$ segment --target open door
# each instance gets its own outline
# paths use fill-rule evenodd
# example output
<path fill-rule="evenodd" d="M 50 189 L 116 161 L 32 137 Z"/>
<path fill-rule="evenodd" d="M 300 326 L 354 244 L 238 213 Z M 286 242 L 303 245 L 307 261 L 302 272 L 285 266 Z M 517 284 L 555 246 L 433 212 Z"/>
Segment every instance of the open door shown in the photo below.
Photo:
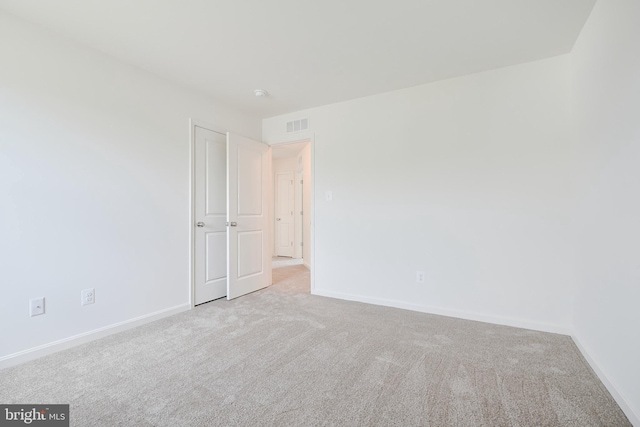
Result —
<path fill-rule="evenodd" d="M 227 244 L 227 299 L 232 299 L 266 287 L 271 284 L 271 271 L 269 225 L 269 198 L 270 194 L 271 150 L 267 145 L 232 133 L 227 133 L 227 207 L 228 223 Z"/>

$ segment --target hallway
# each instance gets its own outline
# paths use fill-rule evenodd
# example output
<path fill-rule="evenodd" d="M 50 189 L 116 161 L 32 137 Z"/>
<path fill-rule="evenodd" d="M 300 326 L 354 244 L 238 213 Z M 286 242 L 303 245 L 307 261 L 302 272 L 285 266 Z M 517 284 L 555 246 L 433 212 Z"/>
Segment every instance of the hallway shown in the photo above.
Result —
<path fill-rule="evenodd" d="M 291 265 L 293 266 L 279 267 L 274 267 L 272 271 L 273 284 L 270 288 L 285 292 L 291 292 L 310 293 L 310 271 L 302 265 Z"/>

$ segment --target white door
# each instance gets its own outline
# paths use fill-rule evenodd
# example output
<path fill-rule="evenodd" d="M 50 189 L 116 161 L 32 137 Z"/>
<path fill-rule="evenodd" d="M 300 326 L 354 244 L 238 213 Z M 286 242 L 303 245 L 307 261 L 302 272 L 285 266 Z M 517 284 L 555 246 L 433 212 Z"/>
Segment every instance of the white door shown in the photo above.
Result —
<path fill-rule="evenodd" d="M 196 305 L 226 296 L 227 290 L 226 280 L 227 274 L 227 233 L 226 222 L 227 210 L 226 183 L 227 179 L 226 168 L 226 135 L 196 126 L 195 131 L 195 225 L 195 257 L 194 264 L 195 296 L 194 301 Z"/>
<path fill-rule="evenodd" d="M 263 288 L 271 284 L 271 273 L 269 227 L 269 207 L 271 164 L 271 149 L 265 144 L 227 132 L 228 180 L 228 266 L 227 299 L 232 299 Z"/>
<path fill-rule="evenodd" d="M 293 172 L 281 172 L 276 174 L 276 180 L 275 217 L 276 255 L 279 256 L 293 257 L 294 253 L 294 178 Z"/>

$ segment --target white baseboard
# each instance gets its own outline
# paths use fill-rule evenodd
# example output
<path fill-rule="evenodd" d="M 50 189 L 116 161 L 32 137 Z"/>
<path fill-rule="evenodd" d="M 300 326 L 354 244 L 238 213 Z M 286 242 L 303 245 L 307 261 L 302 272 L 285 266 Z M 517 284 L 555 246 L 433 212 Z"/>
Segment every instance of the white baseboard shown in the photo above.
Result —
<path fill-rule="evenodd" d="M 303 262 L 303 266 L 307 268 L 309 270 L 311 270 L 311 267 L 309 263 Z"/>
<path fill-rule="evenodd" d="M 59 340 L 15 353 L 0 357 L 0 369 L 7 368 L 63 350 L 73 347 L 110 335 L 120 332 L 176 314 L 190 309 L 192 304 L 186 303 L 180 305 L 107 326 Z"/>
<path fill-rule="evenodd" d="M 329 291 L 319 290 L 315 289 L 311 294 L 327 297 L 391 307 L 444 316 L 496 324 L 565 335 L 571 335 L 571 328 L 566 326 L 528 321 L 524 320 L 505 317 L 489 315 L 458 310 L 443 308 L 414 304 L 395 300 L 375 298 Z"/>
<path fill-rule="evenodd" d="M 609 378 L 601 368 L 599 363 L 593 358 L 577 337 L 576 335 L 571 335 L 571 337 L 581 353 L 596 374 L 625 414 L 633 426 L 640 427 L 640 416 L 633 410 L 624 397 L 617 389 Z"/>

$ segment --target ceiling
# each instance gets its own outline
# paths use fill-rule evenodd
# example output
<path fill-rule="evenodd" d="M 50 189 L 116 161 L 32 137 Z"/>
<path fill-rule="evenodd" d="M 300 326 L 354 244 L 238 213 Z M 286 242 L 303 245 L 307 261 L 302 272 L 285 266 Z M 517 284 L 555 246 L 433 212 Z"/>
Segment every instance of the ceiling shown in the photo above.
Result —
<path fill-rule="evenodd" d="M 0 0 L 0 9 L 65 35 L 79 42 L 244 111 L 266 117 L 534 60 L 566 53 L 570 51 L 596 0 L 210 0 Z M 253 89 L 267 89 L 269 97 L 255 98 Z"/>
<path fill-rule="evenodd" d="M 291 158 L 295 158 L 304 148 L 309 142 L 303 142 L 299 143 L 295 143 L 279 145 L 272 145 L 272 159 Z"/>

